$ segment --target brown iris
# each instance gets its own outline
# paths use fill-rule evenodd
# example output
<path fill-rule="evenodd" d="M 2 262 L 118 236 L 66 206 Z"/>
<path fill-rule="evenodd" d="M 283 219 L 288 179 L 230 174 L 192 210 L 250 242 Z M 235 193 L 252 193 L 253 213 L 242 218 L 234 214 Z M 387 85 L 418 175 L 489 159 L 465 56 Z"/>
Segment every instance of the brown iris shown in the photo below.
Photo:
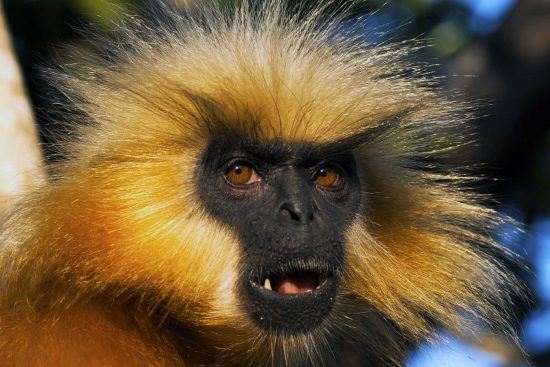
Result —
<path fill-rule="evenodd" d="M 225 172 L 225 177 L 230 184 L 239 185 L 249 185 L 260 181 L 261 179 L 259 175 L 255 171 L 248 163 L 244 162 L 238 162 L 231 165 Z"/>
<path fill-rule="evenodd" d="M 341 184 L 341 177 L 337 170 L 333 168 L 327 167 L 321 167 L 317 172 L 315 178 L 315 183 L 320 186 L 326 188 L 338 188 Z"/>

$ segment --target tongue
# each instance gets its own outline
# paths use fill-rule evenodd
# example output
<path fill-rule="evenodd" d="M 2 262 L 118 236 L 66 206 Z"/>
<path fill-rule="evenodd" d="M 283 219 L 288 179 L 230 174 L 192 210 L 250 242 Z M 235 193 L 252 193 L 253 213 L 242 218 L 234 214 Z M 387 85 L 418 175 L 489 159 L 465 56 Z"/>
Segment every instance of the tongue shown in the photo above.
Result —
<path fill-rule="evenodd" d="M 274 278 L 272 286 L 274 291 L 279 293 L 286 294 L 292 294 L 309 292 L 317 288 L 318 284 L 318 275 L 314 273 L 302 272 L 294 273 L 286 274 L 283 276 Z"/>

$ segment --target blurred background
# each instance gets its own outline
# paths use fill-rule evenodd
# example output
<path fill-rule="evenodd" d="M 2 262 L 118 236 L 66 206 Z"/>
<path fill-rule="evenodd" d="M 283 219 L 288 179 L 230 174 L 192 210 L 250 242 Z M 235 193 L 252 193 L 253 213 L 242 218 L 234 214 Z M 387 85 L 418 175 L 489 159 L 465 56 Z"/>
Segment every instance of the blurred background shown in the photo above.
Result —
<path fill-rule="evenodd" d="M 456 163 L 480 164 L 478 172 L 490 178 L 480 188 L 494 194 L 500 204 L 497 208 L 525 224 L 525 233 L 519 233 L 511 228 L 500 228 L 496 235 L 512 250 L 524 258 L 531 270 L 515 269 L 530 287 L 533 301 L 529 304 L 518 302 L 516 311 L 521 342 L 528 354 L 528 358 L 507 342 L 494 336 L 483 337 L 477 340 L 459 340 L 442 332 L 444 342 L 437 345 L 424 345 L 411 352 L 407 366 L 492 367 L 523 366 L 550 367 L 550 0 L 361 0 L 354 12 L 367 15 L 362 22 L 366 36 L 374 42 L 415 38 L 426 40 L 432 46 L 420 52 L 416 57 L 437 65 L 437 73 L 446 76 L 445 82 L 449 88 L 462 90 L 466 99 L 483 102 L 475 126 L 479 143 L 462 148 Z M 41 130 L 53 129 L 49 107 L 56 94 L 41 78 L 39 66 L 56 64 L 63 45 L 69 44 L 81 49 L 91 49 L 79 29 L 90 24 L 108 35 L 117 31 L 114 26 L 122 12 L 138 11 L 142 0 L 3 0 L 6 21 L 11 31 L 14 50 L 21 66 L 35 116 Z M 41 141 L 48 143 L 47 135 L 41 134 Z M 185 7 L 188 0 L 175 0 Z"/>

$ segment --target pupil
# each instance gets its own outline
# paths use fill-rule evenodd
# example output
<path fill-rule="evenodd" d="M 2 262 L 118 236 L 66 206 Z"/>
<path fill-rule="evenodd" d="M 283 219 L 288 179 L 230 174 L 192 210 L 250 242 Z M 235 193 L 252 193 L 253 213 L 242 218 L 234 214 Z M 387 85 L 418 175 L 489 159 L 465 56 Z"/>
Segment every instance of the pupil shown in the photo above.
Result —
<path fill-rule="evenodd" d="M 237 175 L 240 175 L 242 172 L 242 167 L 240 166 L 236 166 L 234 170 Z"/>
<path fill-rule="evenodd" d="M 323 177 L 326 177 L 328 173 L 328 170 L 325 168 L 324 168 L 320 170 L 319 175 Z"/>

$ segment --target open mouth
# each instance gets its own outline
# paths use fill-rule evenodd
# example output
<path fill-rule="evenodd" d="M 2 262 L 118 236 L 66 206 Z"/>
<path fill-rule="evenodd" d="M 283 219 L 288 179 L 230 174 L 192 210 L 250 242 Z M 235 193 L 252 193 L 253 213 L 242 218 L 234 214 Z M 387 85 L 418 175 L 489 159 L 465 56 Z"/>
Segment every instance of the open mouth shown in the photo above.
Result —
<path fill-rule="evenodd" d="M 330 275 L 329 273 L 313 271 L 294 270 L 285 273 L 277 274 L 271 274 L 265 277 L 261 284 L 264 289 L 280 294 L 299 294 L 308 293 L 319 289 L 325 285 Z"/>
<path fill-rule="evenodd" d="M 260 328 L 279 333 L 291 334 L 304 332 L 318 327 L 330 312 L 335 301 L 338 285 L 338 278 L 333 271 L 312 267 L 305 268 L 295 267 L 268 271 L 263 274 L 251 279 L 249 278 L 242 289 L 247 300 L 246 304 L 252 318 Z"/>

